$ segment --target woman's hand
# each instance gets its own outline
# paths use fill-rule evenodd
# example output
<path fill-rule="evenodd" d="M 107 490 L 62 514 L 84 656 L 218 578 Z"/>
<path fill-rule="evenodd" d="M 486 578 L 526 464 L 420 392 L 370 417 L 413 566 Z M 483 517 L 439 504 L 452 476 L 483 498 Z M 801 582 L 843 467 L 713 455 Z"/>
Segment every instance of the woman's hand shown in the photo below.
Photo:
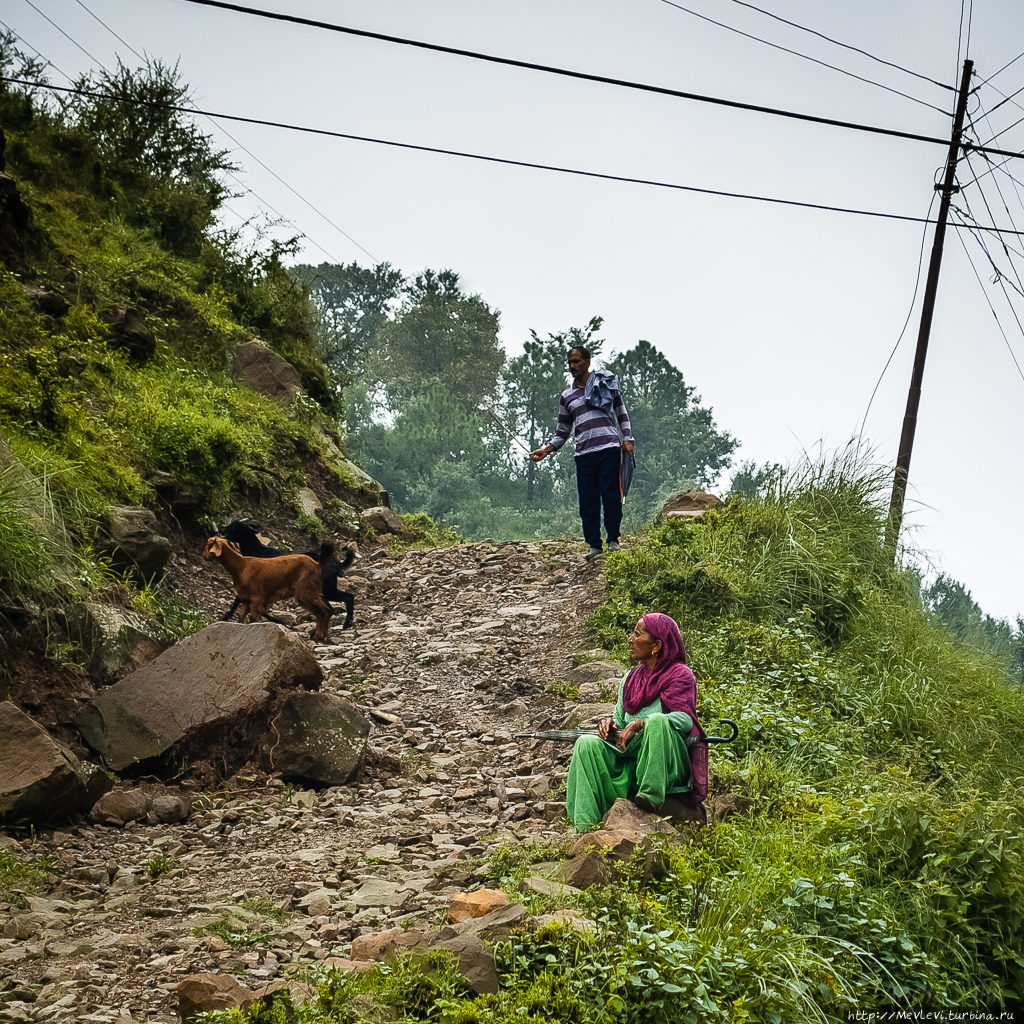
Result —
<path fill-rule="evenodd" d="M 607 741 L 610 733 L 614 727 L 614 721 L 612 717 L 606 717 L 598 722 L 598 738 Z"/>
<path fill-rule="evenodd" d="M 622 729 L 618 734 L 616 745 L 619 750 L 624 752 L 630 742 L 639 732 L 643 730 L 645 723 L 644 719 L 635 719 Z"/>

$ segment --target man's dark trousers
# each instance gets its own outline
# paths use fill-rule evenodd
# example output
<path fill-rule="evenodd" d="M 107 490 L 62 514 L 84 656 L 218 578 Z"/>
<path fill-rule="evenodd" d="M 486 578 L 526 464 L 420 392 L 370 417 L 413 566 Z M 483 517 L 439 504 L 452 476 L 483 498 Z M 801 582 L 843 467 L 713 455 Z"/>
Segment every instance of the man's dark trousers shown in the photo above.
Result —
<path fill-rule="evenodd" d="M 600 550 L 602 546 L 601 531 L 601 507 L 603 503 L 605 529 L 609 542 L 618 541 L 622 516 L 622 504 L 620 488 L 620 448 L 616 447 L 576 456 L 575 460 L 580 512 L 584 537 L 590 547 Z"/>

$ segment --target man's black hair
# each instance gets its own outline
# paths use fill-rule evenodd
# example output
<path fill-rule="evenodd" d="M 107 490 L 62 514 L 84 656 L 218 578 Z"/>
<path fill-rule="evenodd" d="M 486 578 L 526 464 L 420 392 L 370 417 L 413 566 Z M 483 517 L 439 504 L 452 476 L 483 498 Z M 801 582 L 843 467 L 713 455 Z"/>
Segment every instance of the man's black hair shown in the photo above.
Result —
<path fill-rule="evenodd" d="M 589 362 L 591 359 L 591 353 L 587 347 L 580 345 L 571 347 L 567 354 L 567 358 L 574 352 L 578 352 L 582 357 L 585 360 Z"/>

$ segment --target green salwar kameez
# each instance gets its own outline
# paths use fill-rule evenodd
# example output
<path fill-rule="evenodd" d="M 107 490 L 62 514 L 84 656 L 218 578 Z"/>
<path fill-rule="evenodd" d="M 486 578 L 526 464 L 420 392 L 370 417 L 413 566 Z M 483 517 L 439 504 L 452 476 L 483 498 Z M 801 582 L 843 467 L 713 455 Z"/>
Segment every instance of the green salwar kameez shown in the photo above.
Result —
<path fill-rule="evenodd" d="M 663 713 L 660 698 L 631 716 L 624 711 L 621 684 L 618 701 L 612 717 L 619 731 L 634 719 L 646 719 L 645 727 L 630 741 L 625 752 L 595 736 L 580 737 L 575 743 L 567 781 L 567 813 L 577 830 L 583 832 L 597 825 L 618 798 L 632 799 L 639 793 L 644 794 L 653 806 L 661 806 L 667 794 L 689 791 L 692 779 L 686 739 L 694 726 L 690 715 L 679 711 Z"/>

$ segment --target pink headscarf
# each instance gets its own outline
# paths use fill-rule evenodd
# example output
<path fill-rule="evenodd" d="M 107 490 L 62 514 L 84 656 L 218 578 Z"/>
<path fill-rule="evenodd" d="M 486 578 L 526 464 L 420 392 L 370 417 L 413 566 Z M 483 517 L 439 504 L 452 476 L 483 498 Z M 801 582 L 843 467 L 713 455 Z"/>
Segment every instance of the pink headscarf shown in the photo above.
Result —
<path fill-rule="evenodd" d="M 662 645 L 653 671 L 641 662 L 632 669 L 626 679 L 623 690 L 623 707 L 628 714 L 634 714 L 660 697 L 664 711 L 683 711 L 696 721 L 696 679 L 686 664 L 685 646 L 677 624 L 670 616 L 659 613 L 649 613 L 642 617 L 644 627 L 653 639 L 660 641 Z"/>
<path fill-rule="evenodd" d="M 701 737 L 705 736 L 697 717 L 697 686 L 695 676 L 686 664 L 685 646 L 677 624 L 670 616 L 660 613 L 649 613 L 642 617 L 644 627 L 653 639 L 661 641 L 662 647 L 652 672 L 642 662 L 631 670 L 623 685 L 623 707 L 628 714 L 634 714 L 660 697 L 663 712 L 680 711 L 689 715 L 693 722 L 690 737 Z M 686 803 L 696 806 L 706 798 L 708 783 L 708 747 L 698 743 L 689 747 L 692 781 L 691 790 L 679 797 Z"/>

